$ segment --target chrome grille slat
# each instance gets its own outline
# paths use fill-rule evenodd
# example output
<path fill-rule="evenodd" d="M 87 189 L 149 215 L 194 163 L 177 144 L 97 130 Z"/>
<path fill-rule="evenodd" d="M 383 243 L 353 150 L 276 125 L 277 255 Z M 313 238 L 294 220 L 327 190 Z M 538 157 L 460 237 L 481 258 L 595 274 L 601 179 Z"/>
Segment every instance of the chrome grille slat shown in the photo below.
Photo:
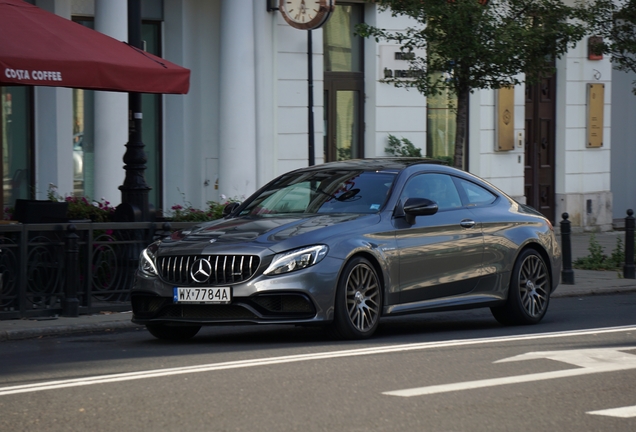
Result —
<path fill-rule="evenodd" d="M 227 282 L 226 274 L 227 268 L 227 256 L 224 257 L 223 265 L 223 269 L 222 278 L 223 282 L 221 283 L 226 284 Z"/>
<path fill-rule="evenodd" d="M 161 279 L 168 283 L 181 286 L 199 285 L 204 286 L 227 285 L 244 282 L 252 277 L 258 268 L 260 261 L 258 257 L 253 255 L 183 255 L 181 256 L 162 256 L 157 258 L 157 268 L 160 274 Z M 191 269 L 197 259 L 207 259 L 211 267 L 211 272 L 210 277 L 206 283 L 198 284 L 191 278 Z"/>

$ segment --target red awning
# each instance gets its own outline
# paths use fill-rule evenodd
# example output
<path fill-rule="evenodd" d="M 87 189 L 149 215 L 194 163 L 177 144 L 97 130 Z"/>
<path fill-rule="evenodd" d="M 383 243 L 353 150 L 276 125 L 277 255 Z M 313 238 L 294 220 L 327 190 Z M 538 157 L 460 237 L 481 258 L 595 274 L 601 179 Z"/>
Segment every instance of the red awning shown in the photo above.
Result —
<path fill-rule="evenodd" d="M 39 8 L 21 0 L 0 0 L 0 85 L 27 85 L 65 87 L 129 92 L 152 93 L 185 94 L 189 89 L 190 70 L 133 47 L 125 43 Z"/>

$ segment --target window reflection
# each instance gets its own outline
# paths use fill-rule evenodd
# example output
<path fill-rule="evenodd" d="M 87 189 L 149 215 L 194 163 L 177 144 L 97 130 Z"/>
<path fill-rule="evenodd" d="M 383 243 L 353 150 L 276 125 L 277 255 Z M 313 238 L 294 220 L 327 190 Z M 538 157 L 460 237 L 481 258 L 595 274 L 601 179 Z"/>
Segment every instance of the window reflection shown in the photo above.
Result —
<path fill-rule="evenodd" d="M 73 195 L 78 197 L 83 196 L 94 198 L 94 168 L 95 164 L 94 155 L 94 98 L 95 92 L 91 90 L 73 89 L 73 139 L 72 143 L 73 149 Z M 90 19 L 74 20 L 83 26 L 94 29 L 94 21 Z"/>
<path fill-rule="evenodd" d="M 0 129 L 2 148 L 2 161 L 0 169 L 3 190 L 2 197 L 2 206 L 13 206 L 16 199 L 25 199 L 30 198 L 31 181 L 30 170 L 32 145 L 31 106 L 31 88 L 18 86 L 13 87 L 1 87 L 1 120 Z"/>
<path fill-rule="evenodd" d="M 324 70 L 328 72 L 358 72 L 362 71 L 362 45 L 360 37 L 354 35 L 355 25 L 362 23 L 362 9 L 351 5 L 338 5 L 329 20 L 325 25 L 323 33 L 324 55 Z"/>
<path fill-rule="evenodd" d="M 73 96 L 73 196 L 93 196 L 94 160 L 94 146 L 93 142 L 94 133 L 93 120 L 94 106 L 93 102 L 94 98 L 94 92 L 89 90 L 73 89 Z"/>
<path fill-rule="evenodd" d="M 359 157 L 356 143 L 358 143 L 358 132 L 357 127 L 359 120 L 359 92 L 355 91 L 337 91 L 336 134 L 337 160 L 345 160 Z"/>
<path fill-rule="evenodd" d="M 455 145 L 456 127 L 455 106 L 456 108 L 456 96 L 448 90 L 443 90 L 441 94 L 427 97 L 427 156 L 444 160 L 452 165 Z M 433 80 L 437 80 L 441 73 L 433 73 Z"/>

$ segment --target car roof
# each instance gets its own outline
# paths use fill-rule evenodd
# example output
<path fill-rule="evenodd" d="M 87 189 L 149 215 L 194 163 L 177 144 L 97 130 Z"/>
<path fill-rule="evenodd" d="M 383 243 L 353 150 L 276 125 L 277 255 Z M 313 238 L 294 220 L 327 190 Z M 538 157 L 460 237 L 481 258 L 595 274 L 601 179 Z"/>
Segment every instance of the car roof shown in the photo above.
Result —
<path fill-rule="evenodd" d="M 357 170 L 401 170 L 413 165 L 420 164 L 439 164 L 444 165 L 444 162 L 436 159 L 428 158 L 406 157 L 387 157 L 383 158 L 354 159 L 334 162 L 330 162 L 303 168 L 297 171 L 326 170 L 338 169 Z"/>

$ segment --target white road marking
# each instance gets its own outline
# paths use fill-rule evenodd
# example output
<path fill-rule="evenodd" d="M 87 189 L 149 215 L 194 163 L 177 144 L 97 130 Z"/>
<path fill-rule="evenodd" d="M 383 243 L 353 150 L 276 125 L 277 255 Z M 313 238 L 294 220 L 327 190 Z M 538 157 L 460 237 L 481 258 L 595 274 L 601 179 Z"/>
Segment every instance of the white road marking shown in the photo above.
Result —
<path fill-rule="evenodd" d="M 194 366 L 151 370 L 53 381 L 5 387 L 0 387 L 0 396 L 56 389 L 126 381 L 184 374 L 262 366 L 314 360 L 319 360 L 412 351 L 419 350 L 509 342 L 583 336 L 636 331 L 636 326 L 613 327 L 559 332 L 471 339 L 465 339 L 437 342 L 417 343 L 358 349 L 276 357 L 207 364 Z"/>
<path fill-rule="evenodd" d="M 579 369 L 572 369 L 489 379 L 438 385 L 384 392 L 385 395 L 409 397 L 496 386 L 545 380 L 599 373 L 632 369 L 636 369 L 636 355 L 629 354 L 622 351 L 634 350 L 636 347 L 618 347 L 620 348 L 571 350 L 540 352 L 532 352 L 496 361 L 495 363 L 511 362 L 545 358 L 579 366 Z"/>
<path fill-rule="evenodd" d="M 629 418 L 636 417 L 636 406 L 629 406 L 625 407 L 609 409 L 594 411 L 587 412 L 587 414 L 596 415 L 600 415 L 614 417 L 625 418 Z"/>

